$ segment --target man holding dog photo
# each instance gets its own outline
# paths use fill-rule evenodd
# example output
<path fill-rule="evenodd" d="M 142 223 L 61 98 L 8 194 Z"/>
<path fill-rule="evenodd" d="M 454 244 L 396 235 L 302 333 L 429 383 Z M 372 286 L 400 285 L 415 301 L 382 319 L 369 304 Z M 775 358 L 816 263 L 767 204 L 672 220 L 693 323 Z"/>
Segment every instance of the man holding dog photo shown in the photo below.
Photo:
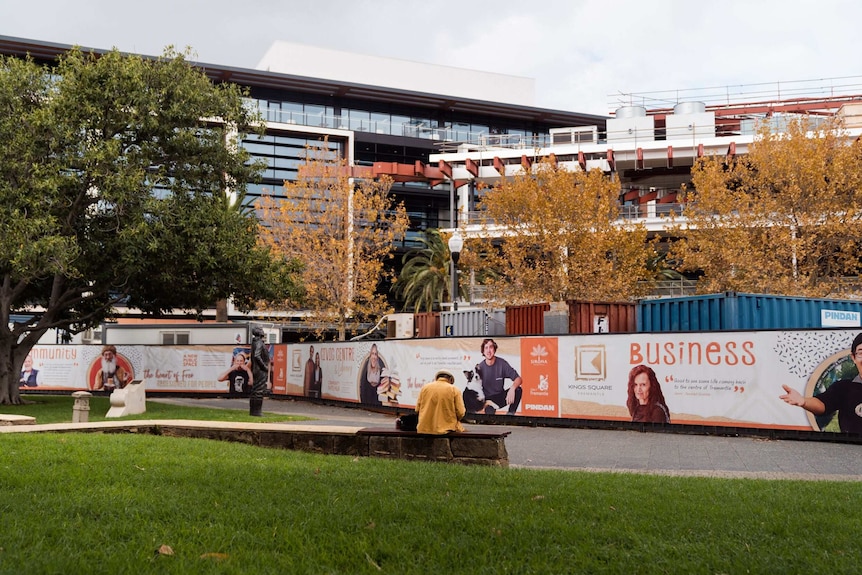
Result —
<path fill-rule="evenodd" d="M 501 409 L 508 405 L 508 415 L 514 415 L 521 400 L 522 394 L 522 378 L 518 373 L 506 360 L 496 356 L 498 345 L 492 338 L 485 338 L 481 345 L 481 350 L 484 360 L 475 367 L 476 375 L 480 378 L 486 404 L 484 408 L 485 414 L 492 415 L 496 413 L 495 405 Z M 505 379 L 512 380 L 512 386 L 505 390 Z M 490 406 L 488 402 L 495 404 Z"/>

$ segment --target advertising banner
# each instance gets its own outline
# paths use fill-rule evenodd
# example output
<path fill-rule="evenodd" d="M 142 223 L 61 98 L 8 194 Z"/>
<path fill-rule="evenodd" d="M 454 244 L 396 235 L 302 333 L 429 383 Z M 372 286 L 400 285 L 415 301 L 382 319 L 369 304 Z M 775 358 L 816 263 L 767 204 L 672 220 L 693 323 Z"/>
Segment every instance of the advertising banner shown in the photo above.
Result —
<path fill-rule="evenodd" d="M 106 346 L 108 354 L 102 346 L 74 345 L 37 345 L 31 351 L 29 359 L 32 364 L 32 371 L 36 371 L 35 385 L 27 385 L 26 380 L 33 378 L 22 373 L 22 390 L 31 387 L 64 390 L 108 390 L 112 387 L 120 387 L 133 380 L 142 380 L 146 390 L 186 392 L 229 392 L 228 382 L 218 380 L 231 366 L 237 353 L 248 352 L 247 346 L 148 346 L 140 345 L 118 346 Z"/>
<path fill-rule="evenodd" d="M 780 399 L 783 383 L 809 397 L 855 369 L 848 352 L 857 330 L 798 330 L 648 334 L 608 334 L 518 337 L 496 337 L 496 358 L 506 361 L 519 376 L 521 388 L 513 416 L 633 421 L 632 404 L 638 401 L 634 391 L 629 392 L 629 375 L 636 366 L 646 366 L 655 378 L 654 392 L 661 391 L 667 419 L 673 424 L 809 430 L 814 429 L 840 430 L 830 417 L 817 417 Z M 513 405 L 485 402 L 471 406 L 471 390 L 481 397 L 492 389 L 477 377 L 485 360 L 482 351 L 483 338 L 441 338 L 433 339 L 313 344 L 323 374 L 322 397 L 333 399 L 413 409 L 421 386 L 431 380 L 438 369 L 452 370 L 470 411 L 507 415 Z M 290 344 L 291 368 L 288 379 L 288 393 L 303 394 L 303 376 L 311 344 Z M 503 385 L 506 392 L 515 382 L 507 377 Z"/>
<path fill-rule="evenodd" d="M 315 397 L 413 410 L 422 386 L 443 369 L 453 372 L 469 412 L 524 417 L 584 419 L 799 430 L 841 431 L 832 412 L 817 416 L 780 399 L 785 385 L 807 397 L 822 393 L 834 383 L 858 376 L 849 348 L 859 329 L 820 329 L 816 330 L 608 334 L 480 338 L 473 337 L 283 344 L 271 345 L 271 392 L 276 395 Z M 143 380 L 147 391 L 228 393 L 234 377 L 229 375 L 248 352 L 247 346 L 116 346 L 113 350 L 100 346 L 47 345 L 34 347 L 21 375 L 21 388 L 104 390 L 120 381 Z M 862 390 L 858 406 L 850 405 L 843 411 L 862 422 Z M 847 381 L 834 389 L 848 388 Z"/>

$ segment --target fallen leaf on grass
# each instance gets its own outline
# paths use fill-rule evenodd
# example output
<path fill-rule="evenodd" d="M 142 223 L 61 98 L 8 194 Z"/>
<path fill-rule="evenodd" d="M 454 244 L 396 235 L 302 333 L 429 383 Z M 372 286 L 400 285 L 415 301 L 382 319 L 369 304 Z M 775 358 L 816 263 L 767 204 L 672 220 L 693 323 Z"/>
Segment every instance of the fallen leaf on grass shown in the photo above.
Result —
<path fill-rule="evenodd" d="M 229 555 L 225 553 L 209 552 L 210 553 L 205 553 L 200 556 L 201 559 L 206 559 L 225 560 L 229 558 Z"/>
<path fill-rule="evenodd" d="M 174 552 L 172 548 L 168 545 L 163 544 L 157 549 L 155 553 L 157 556 L 160 555 L 165 555 L 170 556 L 174 555 Z"/>

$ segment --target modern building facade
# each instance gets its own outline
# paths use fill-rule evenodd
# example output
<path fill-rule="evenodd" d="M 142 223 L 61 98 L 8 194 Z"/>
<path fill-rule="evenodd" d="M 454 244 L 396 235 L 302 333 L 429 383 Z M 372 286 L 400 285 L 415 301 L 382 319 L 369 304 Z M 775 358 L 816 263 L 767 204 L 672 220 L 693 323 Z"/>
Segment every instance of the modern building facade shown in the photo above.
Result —
<path fill-rule="evenodd" d="M 228 82 L 248 88 L 252 105 L 258 107 L 266 122 L 266 134 L 248 136 L 241 144 L 255 157 L 268 165 L 260 182 L 250 184 L 246 201 L 252 203 L 265 193 L 278 194 L 285 180 L 295 179 L 308 147 L 325 144 L 365 175 L 390 174 L 395 181 L 392 192 L 396 201 L 404 203 L 410 218 L 410 228 L 404 241 L 396 247 L 396 261 L 400 261 L 399 254 L 417 245 L 417 236 L 424 230 L 451 226 L 451 185 L 438 165 L 428 163 L 432 154 L 464 144 L 498 144 L 528 146 L 548 144 L 552 128 L 560 126 L 598 126 L 604 131 L 606 117 L 530 106 L 533 85 L 531 79 L 376 58 L 349 58 L 345 54 L 278 43 L 261 59 L 260 69 L 237 68 L 205 63 L 194 63 L 215 82 Z M 0 36 L 0 54 L 22 57 L 29 56 L 39 63 L 50 63 L 73 46 L 28 39 Z M 287 67 L 291 62 L 304 64 L 297 75 L 273 70 Z M 344 62 L 353 76 L 350 82 L 333 78 L 346 75 Z M 82 47 L 86 52 L 105 53 L 106 49 Z M 366 76 L 378 84 L 357 82 Z M 404 88 L 413 82 L 424 90 Z M 332 63 L 341 63 L 342 69 L 332 71 Z M 476 98 L 498 94 L 497 100 Z M 321 71 L 317 77 L 310 74 L 318 67 Z M 439 85 L 441 92 L 429 91 Z"/>
<path fill-rule="evenodd" d="M 396 181 L 391 191 L 397 201 L 405 203 L 410 219 L 410 231 L 396 249 L 396 256 L 417 245 L 417 236 L 427 229 L 470 226 L 480 183 L 491 184 L 547 158 L 576 170 L 600 169 L 619 180 L 624 215 L 643 220 L 649 229 L 660 231 L 664 225 L 662 215 L 676 207 L 678 189 L 689 181 L 692 164 L 702 155 L 743 155 L 753 140 L 756 123 L 764 120 L 778 126 L 791 114 L 844 115 L 849 129 L 862 132 L 862 84 L 845 81 L 839 89 L 825 80 L 788 94 L 788 88 L 732 99 L 700 94 L 683 94 L 659 99 L 645 96 L 640 106 L 635 94 L 609 117 L 534 107 L 531 79 L 387 59 L 364 57 L 277 42 L 254 69 L 196 63 L 213 81 L 243 85 L 266 121 L 266 134 L 247 136 L 241 145 L 267 165 L 262 181 L 249 185 L 248 203 L 267 193 L 278 194 L 285 180 L 295 179 L 308 147 L 326 144 L 364 176 L 388 174 Z M 0 36 L 0 54 L 31 58 L 49 64 L 72 46 L 34 40 Z M 105 49 L 83 48 L 94 53 L 105 53 Z"/>

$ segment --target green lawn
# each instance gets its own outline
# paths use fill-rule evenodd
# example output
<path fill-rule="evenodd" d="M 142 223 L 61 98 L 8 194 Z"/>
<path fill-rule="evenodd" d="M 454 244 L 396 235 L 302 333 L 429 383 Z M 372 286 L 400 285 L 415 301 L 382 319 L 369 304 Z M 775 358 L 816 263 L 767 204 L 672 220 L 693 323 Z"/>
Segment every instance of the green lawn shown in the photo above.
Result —
<path fill-rule="evenodd" d="M 696 478 L 477 467 L 302 453 L 205 440 L 139 435 L 54 433 L 50 434 L 0 434 L 0 574 L 154 573 L 407 574 L 730 573 L 858 573 L 862 552 L 862 521 L 855 511 L 862 498 L 862 483 Z"/>
<path fill-rule="evenodd" d="M 89 399 L 90 410 L 87 419 L 92 422 L 105 421 L 121 421 L 125 419 L 183 419 L 240 422 L 252 421 L 259 422 L 300 421 L 308 418 L 266 412 L 266 404 L 264 404 L 264 418 L 248 416 L 248 409 L 236 410 L 174 405 L 150 400 L 146 402 L 146 413 L 142 414 L 109 419 L 104 416 L 111 407 L 108 396 L 94 396 Z M 38 395 L 26 395 L 22 397 L 28 403 L 20 405 L 0 405 L 0 413 L 32 416 L 36 418 L 36 423 L 41 424 L 72 422 L 74 399 L 69 395 L 60 396 Z"/>

